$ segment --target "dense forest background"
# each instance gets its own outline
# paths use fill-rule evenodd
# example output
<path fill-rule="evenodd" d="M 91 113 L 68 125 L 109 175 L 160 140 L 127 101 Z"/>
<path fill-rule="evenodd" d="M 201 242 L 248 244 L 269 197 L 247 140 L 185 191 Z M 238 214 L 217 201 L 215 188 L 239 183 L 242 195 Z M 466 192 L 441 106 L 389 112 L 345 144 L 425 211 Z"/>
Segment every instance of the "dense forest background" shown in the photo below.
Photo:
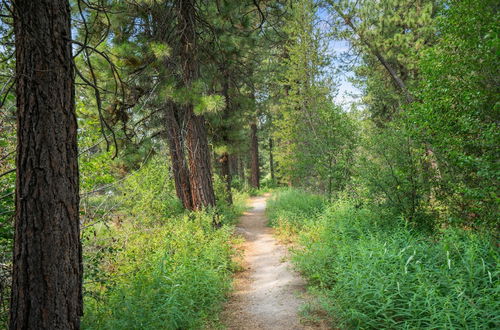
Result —
<path fill-rule="evenodd" d="M 34 175 L 22 154 L 38 141 L 27 138 L 31 131 L 52 129 L 32 113 L 31 127 L 19 110 L 21 96 L 31 91 L 20 82 L 21 54 L 45 48 L 42 31 L 26 29 L 33 39 L 32 46 L 19 37 L 30 13 L 43 16 L 45 6 L 66 7 L 69 37 L 72 94 L 66 89 L 68 100 L 74 99 L 74 114 L 77 125 L 74 176 L 80 233 L 83 252 L 83 328 L 104 329 L 196 328 L 215 321 L 234 271 L 231 226 L 241 211 L 246 196 L 269 190 L 275 191 L 268 215 L 282 238 L 304 247 L 294 257 L 297 266 L 314 287 L 328 316 L 347 328 L 435 327 L 494 328 L 500 325 L 498 252 L 499 122 L 499 3 L 492 0 L 323 0 L 244 0 L 240 1 L 168 0 L 59 0 L 48 6 L 46 1 L 1 1 L 0 13 L 0 327 L 9 321 L 15 227 L 31 214 L 16 211 L 16 176 L 20 202 L 24 183 Z M 48 65 L 58 65 L 59 58 L 43 52 Z M 341 94 L 347 84 L 353 85 L 354 95 Z M 62 125 L 72 125 L 71 118 L 58 117 Z"/>

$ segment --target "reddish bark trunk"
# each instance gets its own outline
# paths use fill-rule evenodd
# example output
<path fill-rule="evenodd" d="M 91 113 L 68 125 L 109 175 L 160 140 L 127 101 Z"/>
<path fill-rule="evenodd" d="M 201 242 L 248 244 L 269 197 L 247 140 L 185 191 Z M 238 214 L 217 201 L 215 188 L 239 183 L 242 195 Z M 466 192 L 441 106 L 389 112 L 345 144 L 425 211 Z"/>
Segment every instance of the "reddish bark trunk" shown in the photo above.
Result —
<path fill-rule="evenodd" d="M 258 143 L 257 130 L 257 126 L 254 121 L 250 126 L 251 133 L 250 134 L 250 138 L 251 146 L 250 150 L 251 156 L 251 167 L 250 184 L 253 188 L 260 189 L 260 179 L 259 162 Z"/>
<path fill-rule="evenodd" d="M 204 117 L 195 115 L 192 104 L 185 105 L 186 139 L 187 144 L 191 191 L 193 204 L 193 208 L 197 210 L 209 206 L 215 206 L 215 200 L 210 163 L 210 157 Z M 177 0 L 178 20 L 178 31 L 180 39 L 180 57 L 184 83 L 186 87 L 190 87 L 193 82 L 198 78 L 198 70 L 195 53 L 196 49 L 195 10 L 194 0 Z"/>
<path fill-rule="evenodd" d="M 178 108 L 173 104 L 169 104 L 166 110 L 167 133 L 167 137 L 169 148 L 176 193 L 185 208 L 191 210 L 193 209 L 193 204 L 187 163 L 184 151 L 184 145 L 180 127 L 178 120 L 181 114 L 178 112 Z"/>
<path fill-rule="evenodd" d="M 15 22 L 17 88 L 17 156 L 16 207 L 12 294 L 10 314 L 10 329 L 78 329 L 82 312 L 82 266 L 79 224 L 79 177 L 77 155 L 77 126 L 74 102 L 74 67 L 72 55 L 70 21 L 70 8 L 67 0 L 17 0 L 13 3 Z"/>
<path fill-rule="evenodd" d="M 186 112 L 191 114 L 187 124 L 187 142 L 189 166 L 191 191 L 194 209 L 198 210 L 208 206 L 215 206 L 215 196 L 213 186 L 207 135 L 206 136 L 204 116 L 195 116 L 191 106 Z"/>

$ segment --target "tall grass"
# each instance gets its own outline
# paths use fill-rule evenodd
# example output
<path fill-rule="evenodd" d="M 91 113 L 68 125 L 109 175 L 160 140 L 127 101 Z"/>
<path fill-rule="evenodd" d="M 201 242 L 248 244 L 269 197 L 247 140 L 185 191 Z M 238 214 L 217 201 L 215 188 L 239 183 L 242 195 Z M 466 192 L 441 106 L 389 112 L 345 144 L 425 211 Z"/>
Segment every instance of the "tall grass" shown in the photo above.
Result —
<path fill-rule="evenodd" d="M 212 217 L 205 213 L 198 213 L 193 216 L 186 216 L 170 221 L 167 225 L 155 227 L 139 233 L 133 228 L 123 229 L 123 234 L 130 237 L 119 237 L 120 240 L 127 240 L 123 250 L 118 253 L 111 269 L 114 284 L 105 290 L 98 300 L 88 295 L 85 301 L 85 315 L 82 326 L 87 329 L 182 329 L 201 328 L 204 322 L 216 315 L 227 291 L 230 287 L 230 278 L 232 266 L 231 257 L 233 252 L 230 243 L 230 231 L 227 226 L 217 231 L 212 225 Z"/>
<path fill-rule="evenodd" d="M 290 240 L 301 231 L 304 227 L 308 227 L 312 226 L 316 219 L 323 211 L 326 205 L 324 199 L 317 195 L 309 194 L 293 189 L 285 189 L 275 193 L 275 197 L 269 200 L 266 208 L 270 226 L 275 227 L 277 236 L 284 240 Z"/>
<path fill-rule="evenodd" d="M 349 201 L 339 201 L 328 207 L 319 215 L 303 213 L 301 217 L 292 219 L 294 223 L 303 222 L 298 238 L 301 248 L 295 250 L 293 259 L 299 270 L 305 275 L 314 291 L 318 293 L 323 307 L 341 328 L 358 328 L 443 329 L 460 328 L 483 329 L 500 327 L 500 293 L 498 264 L 500 252 L 491 237 L 469 231 L 454 229 L 443 230 L 432 236 L 413 231 L 404 225 L 393 226 L 402 221 L 394 221 L 372 211 L 354 207 Z M 302 200 L 301 205 L 307 204 L 306 200 L 316 201 L 316 197 L 299 192 L 279 194 L 274 205 L 285 206 L 298 199 Z M 271 218 L 283 213 L 280 209 L 270 208 Z"/>

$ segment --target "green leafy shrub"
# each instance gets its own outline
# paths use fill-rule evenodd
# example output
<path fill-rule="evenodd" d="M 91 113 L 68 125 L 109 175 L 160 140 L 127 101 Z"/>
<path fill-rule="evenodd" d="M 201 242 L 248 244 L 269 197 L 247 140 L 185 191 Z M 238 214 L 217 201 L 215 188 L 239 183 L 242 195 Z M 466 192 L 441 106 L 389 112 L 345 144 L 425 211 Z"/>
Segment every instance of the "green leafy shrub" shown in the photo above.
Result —
<path fill-rule="evenodd" d="M 431 199 L 432 190 L 430 180 L 433 174 L 425 159 L 425 148 L 413 141 L 407 128 L 408 124 L 399 119 L 396 123 L 386 125 L 382 130 L 370 124 L 365 131 L 358 153 L 358 160 L 354 170 L 355 175 L 352 184 L 354 192 L 350 194 L 359 202 L 370 208 L 384 209 L 392 211 L 396 215 L 403 215 L 405 220 L 409 221 L 413 227 L 431 229 L 437 225 L 438 219 L 435 210 L 437 206 Z M 396 222 L 400 218 L 392 216 Z"/>
<path fill-rule="evenodd" d="M 260 188 L 261 186 L 260 190 L 265 190 L 270 191 L 274 189 L 278 188 L 278 183 L 277 185 L 276 179 L 272 179 L 270 174 L 269 174 L 262 178 L 261 177 Z"/>
<path fill-rule="evenodd" d="M 469 227 L 488 227 L 493 230 L 498 229 L 498 218 L 499 206 L 498 189 L 500 174 L 500 168 L 498 160 L 498 146 L 500 142 L 499 117 L 500 93 L 498 57 L 500 38 L 498 2 L 493 0 L 465 0 L 461 1 L 446 1 L 442 11 L 437 20 L 437 26 L 440 32 L 438 42 L 432 47 L 423 52 L 419 63 L 421 78 L 414 91 L 419 101 L 412 104 L 406 114 L 413 124 L 413 137 L 432 146 L 440 173 L 435 177 L 437 192 L 436 197 L 447 206 L 448 222 Z"/>
<path fill-rule="evenodd" d="M 141 221 L 149 222 L 182 213 L 183 212 L 182 205 L 176 196 L 173 180 L 169 176 L 170 171 L 168 163 L 164 157 L 154 157 L 150 162 L 139 171 L 133 175 L 127 176 L 119 188 L 118 201 L 121 205 L 121 209 L 129 216 Z"/>
<path fill-rule="evenodd" d="M 341 328 L 368 328 L 372 329 L 393 328 L 476 328 L 499 328 L 500 322 L 498 311 L 500 307 L 500 292 L 498 263 L 499 251 L 491 237 L 459 229 L 446 229 L 430 237 L 412 230 L 402 221 L 395 221 L 365 208 L 356 208 L 350 201 L 339 201 L 326 208 L 322 214 L 304 224 L 300 237 L 300 247 L 294 251 L 294 262 L 320 297 L 323 307 Z M 278 201 L 277 205 L 288 205 Z M 303 194 L 303 201 L 309 197 Z"/>
<path fill-rule="evenodd" d="M 81 324 L 84 329 L 182 329 L 201 328 L 207 322 L 215 319 L 231 283 L 231 273 L 233 269 L 231 228 L 227 224 L 232 223 L 242 208 L 245 195 L 235 194 L 234 198 L 236 207 L 220 202 L 216 209 L 190 213 L 182 211 L 173 186 L 169 179 L 168 164 L 160 158 L 154 158 L 139 171 L 130 175 L 111 190 L 90 200 L 89 206 L 115 204 L 115 209 L 109 208 L 109 212 L 94 212 L 96 219 L 93 225 L 86 226 L 83 233 L 85 274 L 84 297 L 85 314 Z M 213 225 L 214 218 L 225 225 L 216 230 Z"/>
<path fill-rule="evenodd" d="M 243 179 L 239 176 L 233 176 L 232 179 L 231 184 L 233 189 L 240 191 L 241 191 L 244 189 L 245 183 Z"/>
<path fill-rule="evenodd" d="M 228 193 L 225 181 L 216 173 L 214 176 L 214 190 L 216 197 L 217 204 L 214 210 L 211 210 L 211 213 L 214 218 L 215 222 L 228 225 L 231 225 L 236 223 L 240 214 L 246 209 L 246 201 L 249 196 L 248 192 L 239 190 L 233 187 L 231 192 L 232 198 L 232 204 L 228 204 Z"/>

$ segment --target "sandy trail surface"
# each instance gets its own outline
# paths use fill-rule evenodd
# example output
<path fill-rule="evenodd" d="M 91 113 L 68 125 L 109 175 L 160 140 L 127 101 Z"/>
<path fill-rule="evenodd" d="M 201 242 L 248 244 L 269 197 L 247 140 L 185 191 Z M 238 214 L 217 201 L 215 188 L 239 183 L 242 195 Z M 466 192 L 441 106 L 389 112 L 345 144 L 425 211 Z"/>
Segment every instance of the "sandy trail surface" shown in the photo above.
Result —
<path fill-rule="evenodd" d="M 318 329 L 319 327 L 301 324 L 298 314 L 299 308 L 302 303 L 301 297 L 304 292 L 304 282 L 298 274 L 293 271 L 287 257 L 287 249 L 278 243 L 273 236 L 272 229 L 266 226 L 268 220 L 265 214 L 266 200 L 270 195 L 250 199 L 251 210 L 244 213 L 236 230 L 247 240 L 242 244 L 243 254 L 243 264 L 244 270 L 236 275 L 233 292 L 222 315 L 222 323 L 229 329 Z"/>

